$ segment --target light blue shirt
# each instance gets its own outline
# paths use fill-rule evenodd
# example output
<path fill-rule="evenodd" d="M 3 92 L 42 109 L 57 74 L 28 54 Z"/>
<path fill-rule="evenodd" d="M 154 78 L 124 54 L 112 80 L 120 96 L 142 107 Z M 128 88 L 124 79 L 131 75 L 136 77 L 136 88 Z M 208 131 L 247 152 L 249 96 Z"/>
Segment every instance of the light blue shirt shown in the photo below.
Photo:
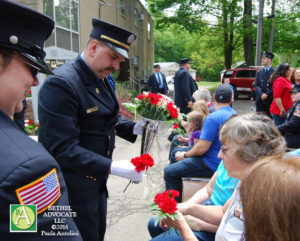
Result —
<path fill-rule="evenodd" d="M 300 148 L 298 149 L 297 149 L 286 154 L 285 157 L 288 157 L 293 155 L 298 156 L 300 156 Z"/>
<path fill-rule="evenodd" d="M 232 195 L 239 181 L 238 179 L 232 177 L 228 177 L 226 169 L 224 168 L 223 161 L 221 161 L 218 167 L 217 172 L 217 177 L 214 185 L 213 192 L 210 198 L 213 205 L 223 206 L 226 202 Z"/>
<path fill-rule="evenodd" d="M 159 83 L 159 88 L 162 89 L 163 89 L 163 79 L 161 74 L 156 72 L 156 77 L 158 85 Z"/>
<path fill-rule="evenodd" d="M 271 66 L 267 68 L 265 66 L 264 69 L 265 67 L 265 71 L 268 71 L 273 67 Z"/>

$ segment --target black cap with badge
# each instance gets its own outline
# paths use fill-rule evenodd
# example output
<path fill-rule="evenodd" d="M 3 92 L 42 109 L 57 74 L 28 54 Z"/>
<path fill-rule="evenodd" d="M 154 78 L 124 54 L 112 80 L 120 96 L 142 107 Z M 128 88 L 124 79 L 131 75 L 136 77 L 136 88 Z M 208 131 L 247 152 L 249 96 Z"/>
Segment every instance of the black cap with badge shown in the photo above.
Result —
<path fill-rule="evenodd" d="M 268 58 L 273 59 L 274 58 L 274 54 L 270 52 L 266 51 L 264 51 L 263 53 L 263 57 L 264 56 Z"/>
<path fill-rule="evenodd" d="M 133 33 L 116 25 L 94 18 L 93 17 L 92 22 L 93 28 L 90 37 L 100 40 L 104 42 L 115 51 L 121 55 L 126 58 L 129 58 L 128 53 L 129 52 L 131 43 L 136 39 L 136 35 Z"/>
<path fill-rule="evenodd" d="M 160 65 L 158 64 L 154 64 L 154 66 L 152 67 L 156 68 L 160 68 Z"/>
<path fill-rule="evenodd" d="M 27 58 L 40 68 L 42 73 L 52 74 L 52 72 L 44 61 L 45 53 L 43 49 L 45 40 L 51 35 L 54 27 L 54 21 L 45 15 L 37 11 L 22 5 L 6 0 L 0 0 L 0 47 L 16 50 L 25 57 Z"/>

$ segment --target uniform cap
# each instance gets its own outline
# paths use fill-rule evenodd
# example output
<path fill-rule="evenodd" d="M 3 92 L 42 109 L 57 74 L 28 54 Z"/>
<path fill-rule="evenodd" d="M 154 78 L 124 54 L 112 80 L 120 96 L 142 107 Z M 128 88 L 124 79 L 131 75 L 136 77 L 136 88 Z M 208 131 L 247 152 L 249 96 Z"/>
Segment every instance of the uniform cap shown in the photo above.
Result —
<path fill-rule="evenodd" d="M 232 97 L 232 88 L 227 84 L 221 84 L 216 88 L 215 93 L 215 98 L 217 102 L 222 103 L 229 103 L 231 101 Z"/>
<path fill-rule="evenodd" d="M 128 51 L 130 50 L 130 46 L 132 42 L 136 39 L 136 35 L 133 33 L 125 29 L 107 22 L 94 18 L 93 17 L 92 22 L 93 28 L 90 37 L 100 40 L 104 42 L 111 48 L 116 52 L 123 56 L 123 57 L 128 58 Z"/>
<path fill-rule="evenodd" d="M 51 35 L 54 28 L 54 21 L 45 15 L 37 11 L 22 5 L 6 0 L 0 0 L 0 47 L 15 50 L 36 64 L 40 68 L 42 73 L 51 74 L 52 72 L 44 61 L 44 58 L 46 54 L 43 49 L 45 40 Z"/>
<path fill-rule="evenodd" d="M 160 68 L 160 65 L 158 64 L 154 64 L 154 66 L 152 67 L 156 68 Z"/>
<path fill-rule="evenodd" d="M 182 58 L 184 59 L 180 59 L 180 65 L 183 65 L 187 63 L 190 63 L 190 58 Z"/>
<path fill-rule="evenodd" d="M 273 59 L 274 55 L 273 53 L 266 51 L 263 52 L 263 56 L 264 56 L 268 58 Z"/>

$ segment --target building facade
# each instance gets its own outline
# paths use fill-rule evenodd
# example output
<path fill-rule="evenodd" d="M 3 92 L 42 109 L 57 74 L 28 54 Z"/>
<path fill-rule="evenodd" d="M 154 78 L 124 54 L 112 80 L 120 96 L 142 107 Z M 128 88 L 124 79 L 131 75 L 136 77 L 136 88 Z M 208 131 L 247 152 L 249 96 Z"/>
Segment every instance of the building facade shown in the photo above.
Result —
<path fill-rule="evenodd" d="M 154 28 L 154 21 L 150 14 L 139 0 L 15 0 L 15 1 L 35 9 L 51 17 L 56 23 L 55 30 L 47 41 L 45 47 L 47 63 L 54 69 L 69 60 L 77 56 L 85 47 L 92 29 L 91 18 L 98 18 L 127 29 L 133 32 L 137 35 L 137 39 L 132 45 L 130 52 L 130 58 L 121 64 L 117 80 L 122 81 L 130 81 L 132 87 L 140 92 L 146 84 L 148 76 L 151 74 L 154 60 L 154 40 L 153 36 Z"/>

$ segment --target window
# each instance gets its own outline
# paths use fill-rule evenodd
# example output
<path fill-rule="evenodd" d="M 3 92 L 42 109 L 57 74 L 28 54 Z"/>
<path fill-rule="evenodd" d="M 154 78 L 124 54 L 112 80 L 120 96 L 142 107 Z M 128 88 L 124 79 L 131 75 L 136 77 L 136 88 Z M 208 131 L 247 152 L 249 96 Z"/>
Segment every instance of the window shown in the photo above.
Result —
<path fill-rule="evenodd" d="M 79 48 L 80 41 L 79 43 L 79 17 L 78 0 L 44 0 L 43 5 L 44 13 L 54 19 L 56 26 L 55 30 L 46 42 L 45 45 L 47 47 L 51 46 L 55 46 L 79 53 L 80 46 Z"/>
<path fill-rule="evenodd" d="M 255 75 L 256 71 L 254 70 L 241 70 L 237 72 L 236 77 L 243 78 L 255 77 Z"/>
<path fill-rule="evenodd" d="M 137 9 L 134 9 L 134 22 L 135 26 L 138 26 L 138 13 Z"/>
<path fill-rule="evenodd" d="M 234 71 L 226 71 L 223 77 L 226 78 L 231 77 Z"/>
<path fill-rule="evenodd" d="M 151 25 L 148 21 L 147 27 L 148 35 L 147 34 L 149 41 L 151 38 Z"/>
<path fill-rule="evenodd" d="M 121 14 L 124 15 L 125 15 L 125 0 L 120 0 L 121 10 Z"/>

